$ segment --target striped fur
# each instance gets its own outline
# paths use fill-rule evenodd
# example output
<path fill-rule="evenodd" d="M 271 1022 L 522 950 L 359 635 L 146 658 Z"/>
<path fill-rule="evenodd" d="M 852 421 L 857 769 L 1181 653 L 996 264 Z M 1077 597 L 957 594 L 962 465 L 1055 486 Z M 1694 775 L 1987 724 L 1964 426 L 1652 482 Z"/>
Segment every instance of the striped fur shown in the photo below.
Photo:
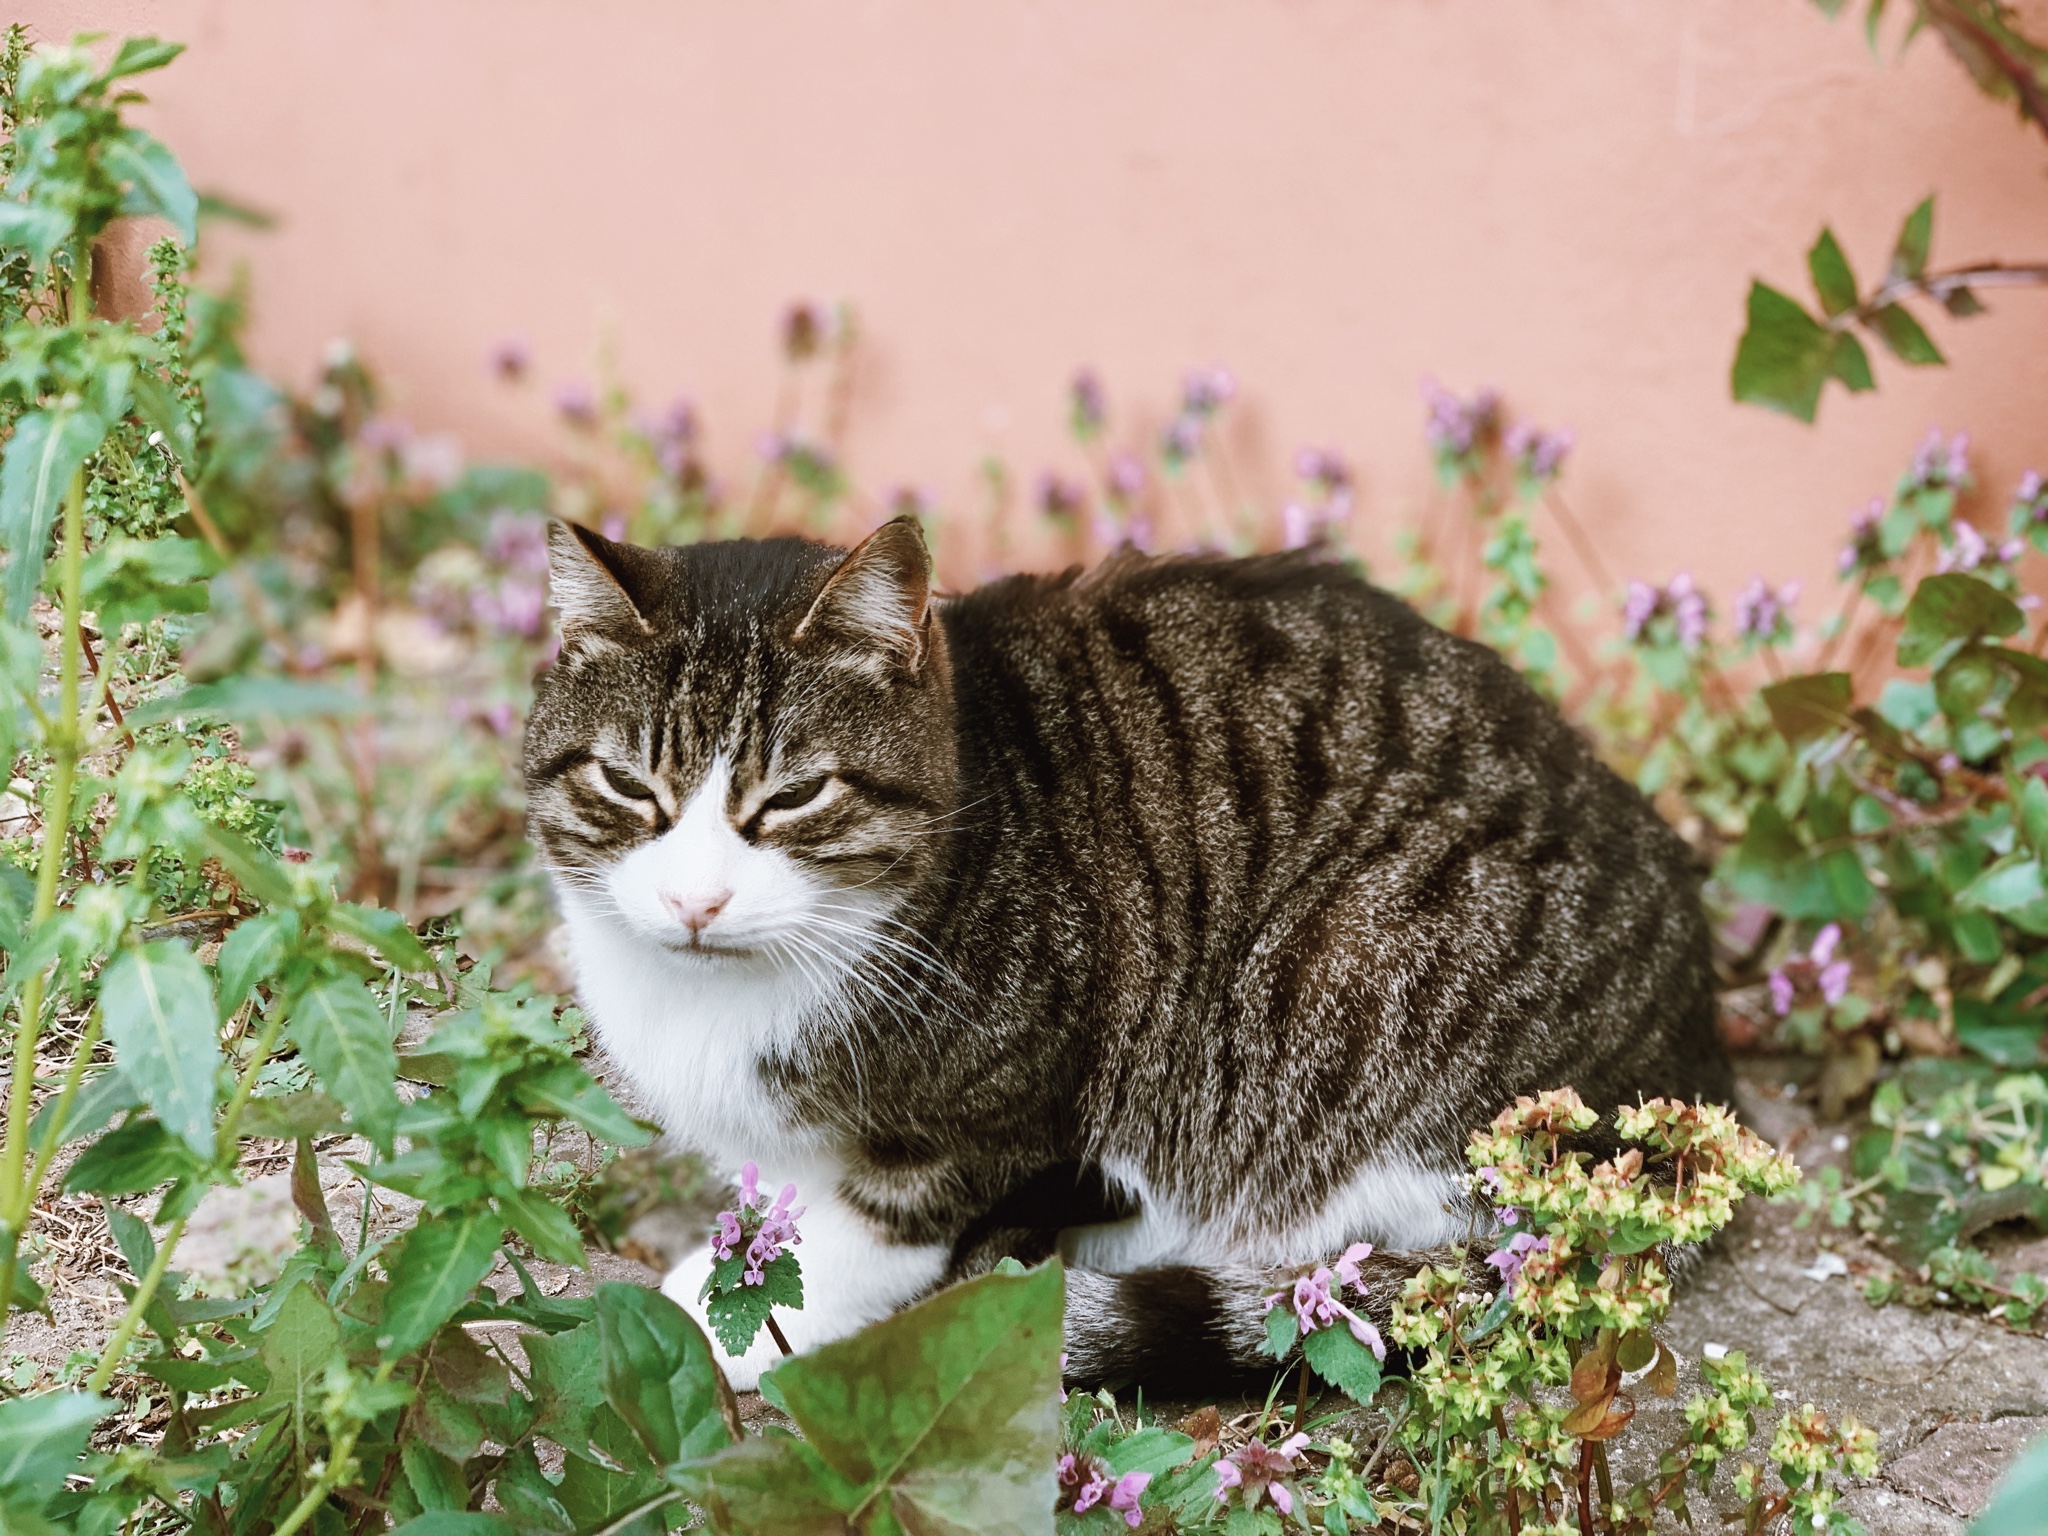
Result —
<path fill-rule="evenodd" d="M 898 519 L 853 553 L 785 539 L 644 551 L 558 530 L 555 553 L 566 648 L 540 687 L 528 739 L 530 823 L 559 883 L 597 1034 L 677 1132 L 726 1164 L 802 1167 L 874 1247 L 805 1254 L 810 1295 L 830 1293 L 830 1266 L 901 1275 L 902 1300 L 1009 1253 L 1074 1259 L 1069 1347 L 1077 1376 L 1134 1376 L 1196 1357 L 1173 1341 L 1208 1338 L 1218 1368 L 1254 1347 L 1258 1297 L 1280 1272 L 1367 1237 L 1386 1251 L 1385 1276 L 1468 1250 L 1475 1215 L 1459 1181 L 1465 1135 L 1517 1094 L 1569 1083 L 1597 1107 L 1658 1093 L 1725 1101 L 1730 1078 L 1714 1040 L 1708 944 L 1687 849 L 1566 723 L 1491 652 L 1438 630 L 1343 566 L 1296 554 L 1237 560 L 1119 555 L 1087 574 L 1013 577 L 939 603 L 915 525 Z M 684 942 L 649 915 L 704 858 L 677 830 L 715 769 L 726 883 L 785 893 L 735 921 L 733 950 L 711 950 L 722 917 Z M 621 798 L 600 769 L 621 760 L 648 799 Z M 873 1298 L 818 1327 L 842 1331 L 887 1305 Z M 793 811 L 762 810 L 823 780 L 830 787 Z"/>

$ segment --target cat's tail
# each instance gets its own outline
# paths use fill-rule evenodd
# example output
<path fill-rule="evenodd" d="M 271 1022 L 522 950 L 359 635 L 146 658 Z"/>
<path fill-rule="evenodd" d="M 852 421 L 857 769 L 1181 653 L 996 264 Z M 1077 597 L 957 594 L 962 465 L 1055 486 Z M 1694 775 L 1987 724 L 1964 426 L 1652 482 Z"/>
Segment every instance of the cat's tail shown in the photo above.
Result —
<path fill-rule="evenodd" d="M 1279 1365 L 1266 1350 L 1266 1298 L 1293 1285 L 1302 1268 L 1277 1269 L 1249 1265 L 1165 1266 L 1115 1274 L 1079 1268 L 1068 1270 L 1065 1317 L 1066 1378 L 1080 1384 L 1140 1383 L 1153 1392 L 1214 1391 L 1220 1382 L 1253 1376 L 1269 1376 Z M 1348 1289 L 1344 1299 L 1382 1329 L 1406 1282 L 1426 1266 L 1462 1267 L 1473 1291 L 1492 1292 L 1500 1278 L 1483 1260 L 1490 1244 L 1480 1242 L 1409 1252 L 1373 1252 L 1359 1266 L 1366 1288 L 1362 1302 Z"/>

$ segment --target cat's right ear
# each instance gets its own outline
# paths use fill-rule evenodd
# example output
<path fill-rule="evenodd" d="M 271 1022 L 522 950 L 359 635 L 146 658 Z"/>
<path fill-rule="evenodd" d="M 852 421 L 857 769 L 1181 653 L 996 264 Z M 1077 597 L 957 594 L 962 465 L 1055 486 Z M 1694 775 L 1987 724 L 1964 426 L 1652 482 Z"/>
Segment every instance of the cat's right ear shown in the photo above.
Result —
<path fill-rule="evenodd" d="M 565 645 L 591 639 L 628 643 L 655 633 L 648 616 L 658 576 L 652 553 L 632 545 L 616 542 L 578 525 L 558 521 L 551 523 L 549 533 L 550 600 L 560 613 L 561 632 Z"/>

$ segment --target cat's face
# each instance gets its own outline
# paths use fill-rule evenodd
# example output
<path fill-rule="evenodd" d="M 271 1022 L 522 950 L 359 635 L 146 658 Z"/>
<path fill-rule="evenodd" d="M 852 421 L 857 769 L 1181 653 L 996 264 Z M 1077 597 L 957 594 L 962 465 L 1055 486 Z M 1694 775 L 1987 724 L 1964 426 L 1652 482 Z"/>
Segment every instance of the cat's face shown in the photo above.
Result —
<path fill-rule="evenodd" d="M 899 518 L 850 553 L 790 538 L 645 550 L 558 525 L 551 534 L 552 594 L 562 618 L 563 652 L 540 683 L 525 742 L 529 825 L 574 916 L 617 924 L 691 965 L 840 969 L 929 868 L 957 791 L 950 684 L 941 631 L 931 607 L 928 554 L 914 523 Z"/>

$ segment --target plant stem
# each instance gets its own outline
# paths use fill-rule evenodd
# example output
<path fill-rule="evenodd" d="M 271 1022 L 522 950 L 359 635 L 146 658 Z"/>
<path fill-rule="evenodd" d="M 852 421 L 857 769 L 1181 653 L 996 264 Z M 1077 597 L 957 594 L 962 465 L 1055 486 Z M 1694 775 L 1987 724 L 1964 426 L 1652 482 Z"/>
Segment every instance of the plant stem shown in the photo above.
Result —
<path fill-rule="evenodd" d="M 1303 1432 L 1309 1404 L 1310 1372 L 1308 1361 L 1304 1358 L 1300 1366 L 1296 1407 L 1292 1426 L 1294 1434 Z"/>
<path fill-rule="evenodd" d="M 1577 1490 L 1578 1512 L 1581 1536 L 1596 1536 L 1591 1509 L 1590 1486 L 1591 1460 L 1590 1453 L 1590 1443 L 1582 1439 L 1579 1444 L 1577 1467 Z"/>
<path fill-rule="evenodd" d="M 87 1392 L 98 1393 L 106 1387 L 119 1365 L 127 1345 L 139 1326 L 144 1312 L 152 1300 L 168 1267 L 171 1256 L 189 1218 L 183 1214 L 173 1221 L 157 1245 L 154 1257 L 147 1271 L 139 1280 L 135 1293 L 86 1384 Z"/>
<path fill-rule="evenodd" d="M 1506 1514 L 1510 1536 L 1520 1536 L 1521 1522 L 1518 1492 L 1511 1480 L 1505 1488 L 1506 1500 Z M 1504 1446 L 1511 1441 L 1504 1413 L 1497 1404 L 1492 1412 L 1496 1429 Z"/>
<path fill-rule="evenodd" d="M 82 647 L 83 470 L 73 472 L 65 497 L 59 563 L 61 617 L 58 706 L 45 737 L 53 765 L 44 803 L 43 835 L 30 931 L 38 931 L 54 912 L 72 808 L 80 743 L 79 715 Z M 45 994 L 45 975 L 39 968 L 24 984 L 18 1008 L 4 1148 L 0 1148 L 0 1278 L 0 1337 L 4 1337 L 18 1263 L 19 1244 L 34 1203 L 35 1188 L 27 1179 L 29 1126 L 36 1058 Z"/>
<path fill-rule="evenodd" d="M 311 1487 L 280 1524 L 273 1528 L 270 1536 L 293 1536 L 318 1510 L 351 1469 L 352 1454 L 362 1426 L 355 1426 L 344 1431 L 332 1446 L 325 1466 Z M 393 1357 L 380 1365 L 373 1379 L 379 1385 L 387 1381 L 399 1362 L 399 1357 Z"/>
<path fill-rule="evenodd" d="M 160 1242 L 149 1270 L 142 1278 L 89 1381 L 89 1390 L 97 1392 L 106 1386 L 155 1294 L 189 1217 L 184 1214 L 175 1219 Z M 217 1131 L 216 1167 L 231 1167 L 238 1147 L 238 1122 L 253 1090 L 256 1076 L 274 1048 L 287 1009 L 279 1005 L 265 1025 L 255 1049 L 239 1077 L 228 1108 Z"/>
<path fill-rule="evenodd" d="M 1908 296 L 1921 296 L 1944 304 L 1955 291 L 1966 289 L 2048 285 L 2048 264 L 2007 265 L 1996 261 L 1911 278 L 1899 277 L 1886 282 L 1866 300 L 1826 321 L 1830 330 L 1844 331 L 1853 323 L 1867 323 L 1878 313 Z"/>
<path fill-rule="evenodd" d="M 784 1357 L 791 1357 L 795 1353 L 771 1314 L 767 1319 L 767 1326 L 772 1338 L 777 1345 Z"/>

